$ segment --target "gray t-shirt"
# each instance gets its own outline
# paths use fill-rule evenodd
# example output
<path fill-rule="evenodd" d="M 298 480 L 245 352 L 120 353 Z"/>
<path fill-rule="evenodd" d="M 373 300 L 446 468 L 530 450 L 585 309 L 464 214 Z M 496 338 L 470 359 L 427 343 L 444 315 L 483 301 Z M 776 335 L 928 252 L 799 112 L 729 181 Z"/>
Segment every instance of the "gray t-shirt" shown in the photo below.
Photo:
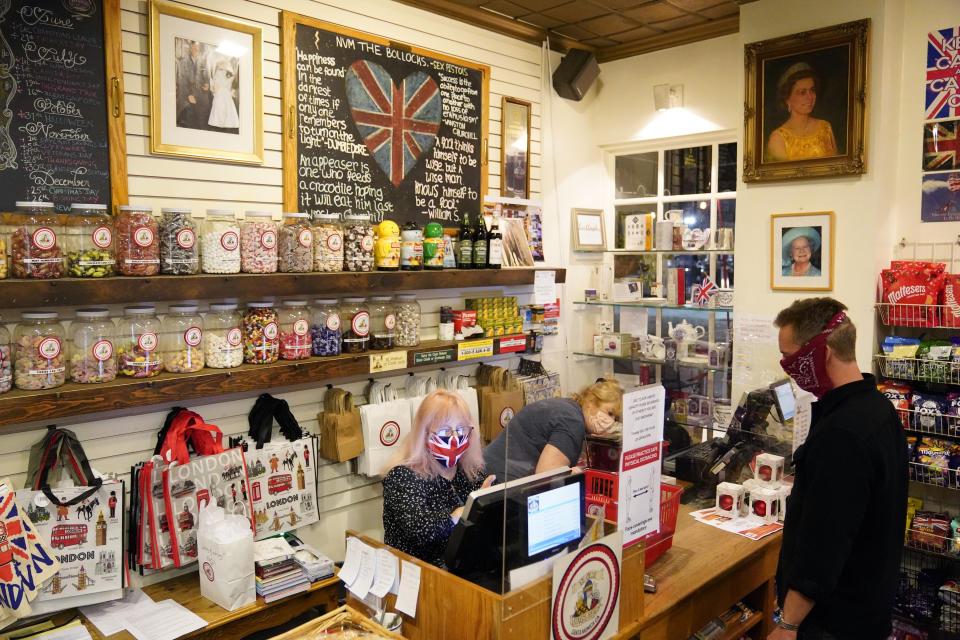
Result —
<path fill-rule="evenodd" d="M 568 459 L 571 465 L 576 464 L 582 448 L 586 427 L 582 409 L 574 400 L 565 398 L 552 398 L 539 401 L 524 407 L 515 415 L 508 425 L 483 451 L 487 474 L 494 474 L 498 483 L 533 474 L 544 447 L 549 443 L 560 450 Z"/>

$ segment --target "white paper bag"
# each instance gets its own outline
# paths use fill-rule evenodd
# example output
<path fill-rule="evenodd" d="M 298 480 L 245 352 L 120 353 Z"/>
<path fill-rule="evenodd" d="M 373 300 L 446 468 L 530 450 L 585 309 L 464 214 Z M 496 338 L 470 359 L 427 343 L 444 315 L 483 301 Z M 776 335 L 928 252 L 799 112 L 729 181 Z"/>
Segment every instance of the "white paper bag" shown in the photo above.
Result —
<path fill-rule="evenodd" d="M 200 510 L 200 523 L 198 535 L 198 561 L 200 568 L 200 584 L 202 596 L 230 611 L 254 602 L 256 596 L 254 570 L 254 543 L 248 520 L 245 516 L 233 514 L 225 515 L 224 509 L 212 504 L 207 504 Z"/>
<path fill-rule="evenodd" d="M 365 447 L 363 452 L 358 458 L 358 473 L 370 476 L 378 476 L 391 457 L 396 453 L 400 444 L 410 431 L 412 423 L 407 399 L 401 399 L 377 404 L 368 404 L 360 407 L 361 418 Z"/>

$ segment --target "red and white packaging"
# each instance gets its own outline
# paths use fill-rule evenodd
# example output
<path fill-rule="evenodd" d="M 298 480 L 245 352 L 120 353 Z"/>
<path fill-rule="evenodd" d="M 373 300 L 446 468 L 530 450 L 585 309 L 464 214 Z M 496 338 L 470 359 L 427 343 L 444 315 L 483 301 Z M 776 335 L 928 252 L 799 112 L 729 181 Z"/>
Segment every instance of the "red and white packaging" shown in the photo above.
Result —
<path fill-rule="evenodd" d="M 750 512 L 749 516 L 753 519 L 758 520 L 765 524 L 774 523 L 778 521 L 780 509 L 780 494 L 779 490 L 761 487 L 751 491 L 750 496 Z"/>
<path fill-rule="evenodd" d="M 716 494 L 716 501 L 715 505 L 717 513 L 730 517 L 735 517 L 739 516 L 742 508 L 745 492 L 744 487 L 739 484 L 726 482 L 722 482 L 717 485 Z"/>
<path fill-rule="evenodd" d="M 960 327 L 960 274 L 947 274 L 944 278 L 944 282 L 942 306 L 940 322 L 941 326 L 952 327 Z"/>
<path fill-rule="evenodd" d="M 757 456 L 755 462 L 754 477 L 766 487 L 771 488 L 775 488 L 779 487 L 783 478 L 784 462 L 784 457 L 772 454 L 762 453 Z"/>
<path fill-rule="evenodd" d="M 882 293 L 882 302 L 892 305 L 887 309 L 885 324 L 896 326 L 924 327 L 937 326 L 939 321 L 938 304 L 943 290 L 945 265 L 941 263 L 900 261 L 891 261 L 891 269 L 886 269 L 881 272 Z"/>

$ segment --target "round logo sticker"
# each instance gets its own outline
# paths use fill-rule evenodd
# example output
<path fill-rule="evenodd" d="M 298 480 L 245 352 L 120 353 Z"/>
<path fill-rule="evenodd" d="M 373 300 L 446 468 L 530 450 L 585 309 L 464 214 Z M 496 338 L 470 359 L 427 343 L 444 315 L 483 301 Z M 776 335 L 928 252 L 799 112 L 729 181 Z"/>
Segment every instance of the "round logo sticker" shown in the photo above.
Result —
<path fill-rule="evenodd" d="M 327 245 L 330 250 L 335 252 L 339 252 L 342 248 L 343 244 L 342 235 L 338 233 L 333 233 L 328 236 L 327 241 Z"/>
<path fill-rule="evenodd" d="M 308 334 L 309 328 L 309 323 L 304 319 L 299 319 L 294 322 L 293 329 L 294 333 L 298 336 L 304 336 Z"/>
<path fill-rule="evenodd" d="M 195 235 L 193 230 L 189 229 L 181 229 L 177 234 L 176 239 L 177 243 L 181 248 L 188 249 L 194 248 L 195 240 Z"/>
<path fill-rule="evenodd" d="M 154 232 L 148 227 L 138 227 L 135 231 L 133 237 L 136 244 L 141 247 L 149 247 L 154 241 Z"/>
<path fill-rule="evenodd" d="M 393 330 L 396 325 L 396 315 L 391 313 L 386 315 L 384 322 L 385 328 L 389 330 Z"/>
<path fill-rule="evenodd" d="M 227 231 L 221 235 L 220 244 L 227 251 L 236 251 L 239 245 L 239 238 L 237 233 L 233 231 Z"/>
<path fill-rule="evenodd" d="M 242 336 L 242 331 L 238 328 L 231 328 L 227 333 L 226 337 L 228 344 L 235 347 L 241 344 Z"/>
<path fill-rule="evenodd" d="M 361 246 L 364 251 L 369 252 L 373 251 L 374 247 L 374 237 L 371 235 L 365 235 L 361 241 Z"/>
<path fill-rule="evenodd" d="M 362 311 L 353 316 L 351 324 L 353 332 L 358 336 L 363 337 L 368 335 L 370 326 L 369 323 L 369 313 L 365 311 Z"/>
<path fill-rule="evenodd" d="M 339 331 L 341 324 L 341 320 L 340 315 L 335 313 L 329 315 L 326 320 L 326 327 L 331 331 Z"/>
<path fill-rule="evenodd" d="M 261 235 L 260 242 L 263 248 L 269 249 L 273 249 L 276 245 L 276 232 L 272 230 L 266 230 Z"/>
<path fill-rule="evenodd" d="M 38 248 L 42 250 L 48 250 L 54 247 L 56 243 L 56 234 L 52 229 L 45 227 L 40 227 L 34 231 L 32 238 L 33 244 Z"/>
<path fill-rule="evenodd" d="M 278 326 L 276 322 L 271 322 L 264 326 L 263 331 L 264 336 L 269 340 L 275 340 L 278 336 Z"/>
<path fill-rule="evenodd" d="M 95 245 L 100 248 L 106 248 L 110 246 L 112 242 L 112 231 L 107 226 L 102 226 L 95 229 L 92 234 L 92 240 Z"/>
<path fill-rule="evenodd" d="M 510 407 L 504 407 L 501 412 L 499 418 L 499 422 L 501 427 L 506 428 L 510 421 L 511 421 L 515 414 L 514 410 Z"/>
<path fill-rule="evenodd" d="M 61 351 L 61 345 L 60 340 L 54 337 L 49 337 L 40 341 L 38 345 L 38 352 L 41 357 L 47 359 L 51 359 L 57 357 Z"/>
<path fill-rule="evenodd" d="M 184 339 L 187 344 L 192 347 L 196 347 L 201 343 L 202 337 L 202 330 L 198 327 L 189 327 L 184 333 Z"/>
<path fill-rule="evenodd" d="M 158 341 L 157 334 L 148 331 L 147 333 L 141 334 L 138 339 L 138 346 L 143 350 L 147 352 L 151 352 L 157 347 Z"/>
<path fill-rule="evenodd" d="M 41 492 L 35 496 L 34 500 L 34 504 L 39 508 L 44 508 L 49 505 L 49 501 L 45 495 Z"/>
<path fill-rule="evenodd" d="M 620 567 L 614 551 L 605 544 L 597 543 L 580 550 L 564 572 L 559 585 L 553 606 L 551 623 L 554 637 L 558 640 L 595 640 L 602 636 L 612 616 L 617 602 L 620 585 Z"/>
<path fill-rule="evenodd" d="M 93 345 L 92 352 L 95 358 L 99 361 L 105 361 L 110 359 L 113 354 L 113 344 L 108 340 L 100 340 Z"/>
<path fill-rule="evenodd" d="M 387 421 L 382 427 L 380 431 L 380 441 L 385 446 L 392 446 L 398 441 L 400 434 L 400 428 L 397 422 L 393 421 Z"/>
<path fill-rule="evenodd" d="M 298 236 L 298 240 L 300 244 L 304 247 L 311 247 L 313 242 L 313 235 L 311 230 L 306 228 L 301 230 Z"/>
<path fill-rule="evenodd" d="M 213 582 L 215 577 L 213 568 L 209 562 L 204 562 L 202 568 L 203 568 L 203 572 L 208 581 Z"/>

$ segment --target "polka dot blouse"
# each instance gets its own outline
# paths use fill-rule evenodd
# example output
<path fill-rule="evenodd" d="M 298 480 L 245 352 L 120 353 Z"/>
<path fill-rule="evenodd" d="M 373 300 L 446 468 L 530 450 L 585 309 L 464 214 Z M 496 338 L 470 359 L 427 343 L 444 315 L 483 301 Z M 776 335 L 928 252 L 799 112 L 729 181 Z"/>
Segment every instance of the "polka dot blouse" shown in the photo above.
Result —
<path fill-rule="evenodd" d="M 438 566 L 443 566 L 443 559 L 448 539 L 454 527 L 450 514 L 456 509 L 463 506 L 469 493 L 481 486 L 483 478 L 472 483 L 459 468 L 452 482 L 439 476 L 432 480 L 426 480 L 407 467 L 397 466 L 390 470 L 383 480 L 383 512 L 384 542 L 392 547 Z"/>

